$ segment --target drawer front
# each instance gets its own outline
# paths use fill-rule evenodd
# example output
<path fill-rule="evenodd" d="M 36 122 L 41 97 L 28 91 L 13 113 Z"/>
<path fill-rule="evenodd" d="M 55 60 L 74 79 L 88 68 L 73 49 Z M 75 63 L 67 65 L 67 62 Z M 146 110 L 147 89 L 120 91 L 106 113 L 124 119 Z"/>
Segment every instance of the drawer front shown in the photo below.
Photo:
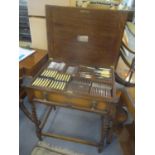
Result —
<path fill-rule="evenodd" d="M 49 93 L 47 94 L 46 95 L 46 100 L 49 101 L 58 103 L 70 106 L 78 107 L 83 108 L 87 108 L 91 110 L 91 109 L 102 110 L 106 110 L 107 108 L 107 103 L 103 101 L 104 102 L 96 102 L 89 99 L 80 98 L 78 97 L 74 97 L 69 95 L 65 95 L 57 93 Z M 34 97 L 38 99 L 45 99 L 45 93 L 41 92 L 43 91 L 35 90 L 34 93 Z"/>
<path fill-rule="evenodd" d="M 35 90 L 34 91 L 34 97 L 38 99 L 44 99 L 43 91 Z"/>
<path fill-rule="evenodd" d="M 70 104 L 72 106 L 76 106 L 88 108 L 91 108 L 91 105 L 89 100 L 78 98 L 64 95 L 58 94 L 49 94 L 48 96 L 48 100 L 51 101 L 62 103 L 66 104 Z"/>

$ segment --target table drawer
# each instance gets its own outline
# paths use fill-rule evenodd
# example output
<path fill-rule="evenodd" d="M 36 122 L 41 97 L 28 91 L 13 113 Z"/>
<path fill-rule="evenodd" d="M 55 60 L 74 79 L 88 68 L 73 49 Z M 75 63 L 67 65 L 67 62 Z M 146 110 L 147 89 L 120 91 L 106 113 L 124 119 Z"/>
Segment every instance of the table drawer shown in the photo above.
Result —
<path fill-rule="evenodd" d="M 95 101 L 91 100 L 92 99 L 88 99 L 77 97 L 71 96 L 53 92 L 54 93 L 47 93 L 49 92 L 44 93 L 43 91 L 35 90 L 34 92 L 34 96 L 35 98 L 44 100 L 45 99 L 50 102 L 54 102 L 66 105 L 67 106 L 81 107 L 90 109 L 105 110 L 107 107 L 107 103 L 103 101 L 104 102 L 98 101 L 99 102 Z"/>

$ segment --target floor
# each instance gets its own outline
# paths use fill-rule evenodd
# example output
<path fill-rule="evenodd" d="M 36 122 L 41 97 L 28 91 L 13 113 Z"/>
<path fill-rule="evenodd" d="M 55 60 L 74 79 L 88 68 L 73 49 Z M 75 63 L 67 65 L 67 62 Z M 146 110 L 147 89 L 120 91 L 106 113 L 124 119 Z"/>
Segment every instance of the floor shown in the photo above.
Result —
<path fill-rule="evenodd" d="M 54 110 L 50 115 L 47 123 L 45 127 L 44 128 L 45 131 L 50 131 L 61 134 L 70 135 L 79 138 L 84 138 L 90 140 L 97 141 L 99 140 L 100 128 L 100 120 L 98 115 L 86 112 L 83 112 L 75 110 L 71 110 L 63 108 L 57 108 L 55 112 Z M 37 137 L 36 137 L 34 124 L 20 111 L 19 115 L 20 115 L 19 119 L 20 139 L 19 138 L 20 145 L 19 149 L 20 155 L 30 155 L 32 150 L 37 143 L 38 141 Z M 99 155 L 99 154 L 96 147 L 69 142 L 58 140 L 51 138 L 44 137 L 44 141 L 50 144 L 60 147 L 72 150 L 79 153 L 82 153 L 86 155 Z M 105 149 L 103 153 L 100 153 L 100 155 L 123 155 L 123 151 L 122 150 L 117 136 L 114 136 L 113 141 L 110 145 L 105 146 Z M 43 105 L 37 104 L 37 110 L 38 108 L 37 115 L 41 117 L 43 113 L 46 109 Z M 31 108 L 26 97 L 25 102 L 25 103 L 28 108 Z"/>
<path fill-rule="evenodd" d="M 100 132 L 100 120 L 99 115 L 86 112 L 83 112 L 75 110 L 71 110 L 63 108 L 57 108 L 55 112 L 54 110 L 50 115 L 47 122 L 45 127 L 44 128 L 45 131 L 48 131 L 61 134 L 69 135 L 78 138 L 83 138 L 92 141 L 97 141 L 99 140 Z M 105 146 L 104 152 L 99 154 L 96 147 L 89 146 L 76 143 L 68 142 L 51 138 L 44 137 L 43 140 L 44 141 L 55 146 L 71 150 L 80 153 L 87 155 L 134 155 L 134 137 L 130 136 L 135 134 L 129 134 L 133 132 L 133 127 L 127 125 L 115 132 L 118 135 L 114 135 L 112 143 L 109 145 Z M 32 151 L 33 148 L 37 145 L 38 141 L 38 139 L 35 133 L 35 127 L 33 123 L 26 117 L 22 111 L 19 111 L 19 133 L 20 137 L 19 142 L 20 146 L 19 147 L 19 155 L 30 155 Z M 41 118 L 46 109 L 46 107 L 40 104 L 37 104 L 37 114 L 39 118 Z M 25 104 L 28 109 L 31 110 L 31 107 L 28 101 L 27 96 L 24 101 Z M 24 80 L 24 85 L 30 83 L 32 79 L 27 78 L 25 79 Z M 119 89 L 123 89 L 123 87 L 117 83 L 116 84 L 117 88 Z M 128 119 L 128 121 L 126 121 L 126 124 L 131 124 L 131 119 Z M 130 130 L 127 129 L 129 128 Z"/>

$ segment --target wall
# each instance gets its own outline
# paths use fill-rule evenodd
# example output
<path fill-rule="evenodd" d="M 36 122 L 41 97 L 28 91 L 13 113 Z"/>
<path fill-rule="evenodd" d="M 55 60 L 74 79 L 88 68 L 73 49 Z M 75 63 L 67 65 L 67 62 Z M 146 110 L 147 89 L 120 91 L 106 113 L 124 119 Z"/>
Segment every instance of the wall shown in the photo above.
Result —
<path fill-rule="evenodd" d="M 75 6 L 75 0 L 28 0 L 28 11 L 30 27 L 31 36 L 32 44 L 32 48 L 35 48 L 47 50 L 47 40 L 46 29 L 45 12 L 45 5 L 50 5 L 67 6 Z"/>

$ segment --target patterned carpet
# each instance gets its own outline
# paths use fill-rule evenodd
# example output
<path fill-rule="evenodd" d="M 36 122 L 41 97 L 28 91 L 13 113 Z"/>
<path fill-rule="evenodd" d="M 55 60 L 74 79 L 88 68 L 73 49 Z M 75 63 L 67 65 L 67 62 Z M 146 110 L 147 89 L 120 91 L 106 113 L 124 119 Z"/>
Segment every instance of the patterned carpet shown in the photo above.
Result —
<path fill-rule="evenodd" d="M 47 122 L 44 129 L 45 131 L 52 132 L 59 134 L 66 135 L 78 138 L 82 138 L 86 139 L 90 141 L 98 141 L 100 136 L 100 131 L 99 133 L 100 125 L 100 120 L 98 115 L 80 111 L 66 109 L 64 108 L 58 108 L 55 112 L 51 113 Z M 83 155 L 123 155 L 123 153 L 117 137 L 115 137 L 110 145 L 107 145 L 102 153 L 98 153 L 97 148 L 92 146 L 86 145 L 55 139 L 53 138 L 43 137 L 43 141 L 48 144 L 76 152 L 80 153 Z M 33 123 L 20 111 L 19 132 L 20 137 L 19 142 L 20 146 L 19 147 L 19 154 L 22 155 L 41 155 L 39 154 L 31 154 L 31 153 L 38 144 L 38 139 L 35 132 L 35 127 Z M 42 105 L 38 105 L 37 109 L 38 109 L 37 113 L 40 117 L 44 112 L 44 108 L 45 109 Z M 28 108 L 30 108 L 30 106 L 26 98 L 25 103 Z M 46 154 L 48 155 L 52 155 L 54 154 Z"/>
<path fill-rule="evenodd" d="M 48 144 L 49 143 L 42 142 L 38 142 L 37 146 L 35 147 L 34 148 L 31 154 L 32 155 L 83 155 L 85 154 L 81 154 L 67 149 L 63 148 Z"/>

